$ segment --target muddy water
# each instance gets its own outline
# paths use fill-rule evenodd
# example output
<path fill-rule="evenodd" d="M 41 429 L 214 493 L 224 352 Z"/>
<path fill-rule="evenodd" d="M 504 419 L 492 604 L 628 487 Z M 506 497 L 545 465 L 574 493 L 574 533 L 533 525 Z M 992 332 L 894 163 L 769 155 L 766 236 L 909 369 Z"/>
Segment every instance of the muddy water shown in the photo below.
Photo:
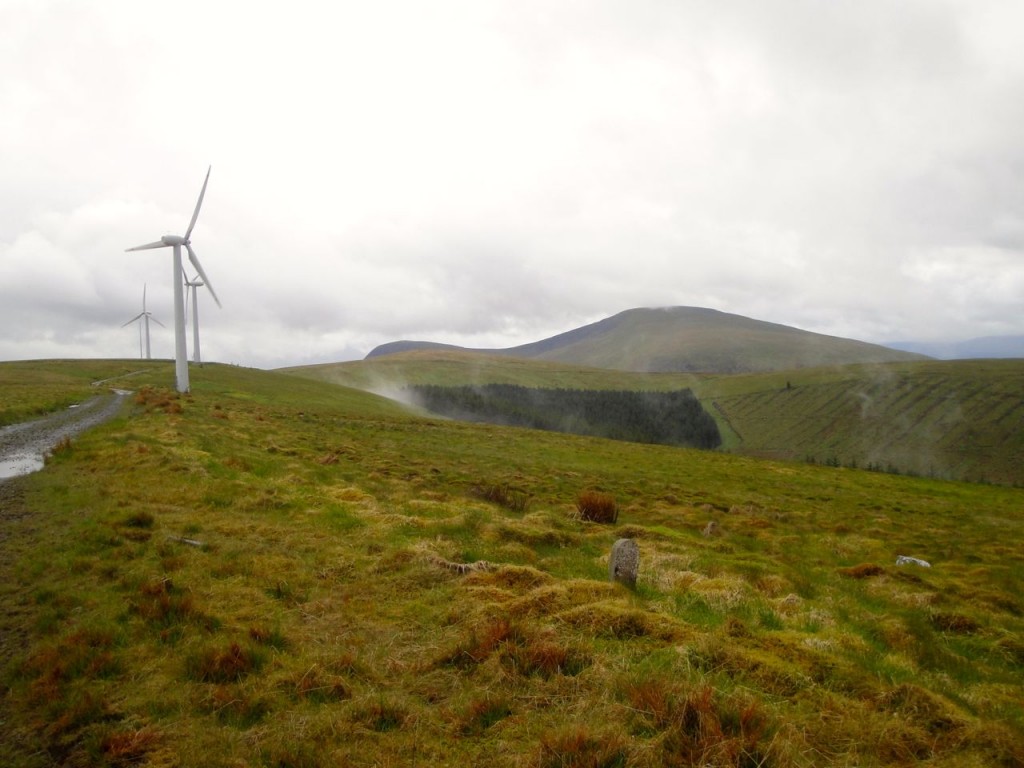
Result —
<path fill-rule="evenodd" d="M 0 460 L 0 480 L 31 473 L 40 469 L 44 466 L 44 459 L 43 455 L 34 453 L 9 456 Z"/>

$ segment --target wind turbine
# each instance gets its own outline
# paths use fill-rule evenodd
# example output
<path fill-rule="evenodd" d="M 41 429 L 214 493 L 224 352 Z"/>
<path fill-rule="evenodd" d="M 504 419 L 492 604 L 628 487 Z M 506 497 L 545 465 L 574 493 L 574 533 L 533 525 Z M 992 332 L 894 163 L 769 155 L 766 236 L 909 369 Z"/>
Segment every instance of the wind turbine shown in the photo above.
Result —
<path fill-rule="evenodd" d="M 218 306 L 222 306 L 191 245 L 190 237 L 196 223 L 208 183 L 212 165 L 208 170 L 190 223 L 184 235 L 164 235 L 159 241 L 127 249 L 127 251 L 135 251 L 168 247 L 173 248 L 173 275 L 175 322 L 175 357 L 176 385 L 179 392 L 188 392 L 190 388 L 185 333 L 185 324 L 183 278 L 181 251 L 182 245 L 187 249 L 189 259 L 213 297 Z"/>
<path fill-rule="evenodd" d="M 140 329 L 140 358 L 142 355 L 142 331 L 144 326 L 145 332 L 145 359 L 151 359 L 149 325 L 150 320 L 164 328 L 163 324 L 153 316 L 146 308 L 146 285 L 144 285 L 142 312 L 137 315 L 122 325 L 124 327 L 134 322 L 141 320 Z"/>
<path fill-rule="evenodd" d="M 186 272 L 185 279 L 185 287 L 190 289 L 190 295 L 186 293 L 185 302 L 185 312 L 187 317 L 188 311 L 188 305 L 191 297 L 192 309 L 193 343 L 193 361 L 197 364 L 201 364 L 201 358 L 199 336 L 198 305 L 197 292 L 197 288 L 206 285 L 198 274 L 193 280 L 189 280 Z"/>

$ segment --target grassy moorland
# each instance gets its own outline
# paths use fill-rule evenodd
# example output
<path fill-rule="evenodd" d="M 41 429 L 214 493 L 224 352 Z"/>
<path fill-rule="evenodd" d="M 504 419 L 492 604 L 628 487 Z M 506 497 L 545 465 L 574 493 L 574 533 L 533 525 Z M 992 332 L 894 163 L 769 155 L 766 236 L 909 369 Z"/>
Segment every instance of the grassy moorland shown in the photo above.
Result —
<path fill-rule="evenodd" d="M 134 372 L 166 369 L 174 364 L 164 361 L 118 360 L 55 360 L 41 361 L 4 362 L 0 368 L 0 426 L 25 421 L 85 400 L 98 392 L 91 386 L 92 382 L 115 376 L 123 376 Z M 133 380 L 130 375 L 123 383 L 126 387 Z"/>
<path fill-rule="evenodd" d="M 1023 491 L 421 418 L 367 393 L 285 375 L 209 364 L 193 371 L 193 394 L 179 397 L 167 390 L 169 368 L 131 379 L 137 395 L 129 412 L 58 451 L 45 469 L 4 490 L 0 582 L 2 674 L 0 749 L 10 765 L 298 766 L 375 765 L 617 766 L 1024 765 Z M 619 536 L 637 540 L 642 560 L 635 590 L 607 582 L 607 554 Z M 613 496 L 620 509 L 616 525 L 579 520 L 575 500 L 586 489 Z M 898 554 L 928 559 L 932 568 L 895 564 Z"/>
<path fill-rule="evenodd" d="M 743 375 L 640 374 L 446 351 L 424 351 L 398 354 L 364 361 L 291 369 L 294 374 L 373 391 L 396 392 L 403 383 L 451 386 L 492 383 L 589 389 L 692 389 L 717 422 L 727 451 L 753 456 L 858 466 L 903 473 L 1024 485 L 1024 360 L 927 361 L 843 366 Z"/>

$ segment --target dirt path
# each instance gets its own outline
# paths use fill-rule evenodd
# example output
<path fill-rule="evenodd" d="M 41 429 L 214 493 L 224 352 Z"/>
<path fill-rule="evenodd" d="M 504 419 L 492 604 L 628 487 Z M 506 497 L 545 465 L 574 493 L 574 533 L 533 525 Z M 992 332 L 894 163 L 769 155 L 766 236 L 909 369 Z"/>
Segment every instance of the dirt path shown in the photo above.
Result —
<path fill-rule="evenodd" d="M 77 406 L 50 414 L 40 419 L 0 428 L 0 575 L 5 575 L 15 556 L 10 547 L 12 538 L 30 533 L 32 528 L 29 510 L 24 499 L 24 484 L 20 476 L 42 468 L 45 454 L 65 438 L 71 438 L 114 417 L 120 410 L 124 401 L 131 393 L 125 390 L 115 390 L 106 394 L 96 396 Z"/>
<path fill-rule="evenodd" d="M 50 414 L 40 419 L 0 428 L 0 488 L 6 479 L 42 468 L 44 455 L 63 439 L 70 438 L 115 416 L 130 392 L 123 390 L 113 390 L 112 392 L 94 397 L 76 406 Z"/>

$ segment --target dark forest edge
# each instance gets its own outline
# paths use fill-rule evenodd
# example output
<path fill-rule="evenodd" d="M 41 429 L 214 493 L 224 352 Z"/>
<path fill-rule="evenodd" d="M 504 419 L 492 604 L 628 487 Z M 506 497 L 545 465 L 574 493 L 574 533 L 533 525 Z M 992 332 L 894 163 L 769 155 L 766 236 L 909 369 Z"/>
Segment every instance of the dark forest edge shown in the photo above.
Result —
<path fill-rule="evenodd" d="M 487 384 L 478 386 L 454 386 L 422 385 L 405 387 L 405 392 L 420 406 L 433 413 L 460 420 L 531 428 L 633 442 L 710 449 L 719 447 L 722 441 L 716 422 L 688 388 L 666 392 L 613 390 L 551 389 L 502 384 Z"/>

